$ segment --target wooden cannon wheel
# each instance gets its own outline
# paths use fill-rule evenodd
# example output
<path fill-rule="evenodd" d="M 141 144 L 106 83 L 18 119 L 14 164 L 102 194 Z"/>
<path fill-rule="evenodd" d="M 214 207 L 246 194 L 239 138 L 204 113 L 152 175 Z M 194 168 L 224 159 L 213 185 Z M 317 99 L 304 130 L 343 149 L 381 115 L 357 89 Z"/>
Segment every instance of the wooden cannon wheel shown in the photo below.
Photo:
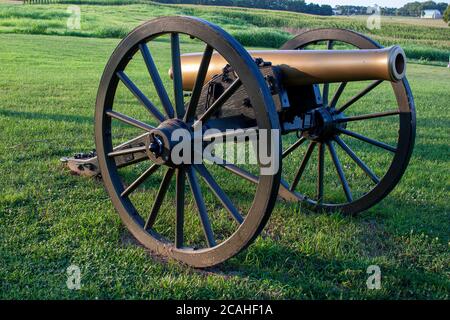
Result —
<path fill-rule="evenodd" d="M 382 85 L 383 81 L 375 81 L 360 89 L 347 100 L 341 103 L 339 98 L 348 87 L 346 82 L 339 84 L 333 97 L 329 99 L 330 84 L 324 84 L 322 89 L 323 109 L 324 114 L 332 114 L 331 126 L 335 130 L 322 136 L 318 135 L 313 137 L 305 135 L 300 137 L 293 143 L 287 143 L 284 139 L 283 165 L 285 170 L 289 167 L 286 163 L 289 158 L 300 152 L 301 156 L 296 163 L 292 181 L 283 180 L 279 195 L 286 199 L 299 201 L 312 210 L 339 211 L 349 214 L 355 214 L 370 208 L 382 200 L 399 182 L 407 167 L 414 145 L 416 126 L 414 100 L 407 80 L 405 77 L 402 81 L 390 83 L 393 91 L 392 100 L 382 97 L 391 104 L 387 110 L 377 111 L 384 103 L 370 96 Z M 300 34 L 283 45 L 280 49 L 291 50 L 304 50 L 318 48 L 332 50 L 337 47 L 354 49 L 374 49 L 383 48 L 380 44 L 361 34 L 344 29 L 315 29 Z M 383 169 L 369 167 L 347 142 L 352 140 L 389 155 L 387 162 Z M 359 129 L 364 130 L 364 124 L 377 119 L 397 119 L 387 123 L 381 123 L 377 129 L 380 136 L 396 141 L 394 146 L 336 124 L 359 124 Z M 346 175 L 354 174 L 343 166 L 336 150 L 342 151 L 341 156 L 346 157 L 354 164 L 353 170 L 360 170 L 365 181 L 360 183 L 363 187 L 357 195 L 352 194 L 351 186 L 358 183 L 355 178 L 351 183 Z M 305 169 L 309 166 L 315 167 L 314 187 L 307 188 Z M 371 100 L 370 108 L 355 114 L 351 109 L 359 102 L 364 102 L 364 98 Z M 334 179 L 325 180 L 326 171 L 335 171 Z M 344 196 L 336 201 L 329 200 L 331 194 L 340 194 Z M 327 168 L 324 160 L 327 152 L 330 156 L 330 162 Z M 361 148 L 368 159 L 367 149 Z M 327 182 L 331 185 L 326 193 Z M 317 160 L 311 165 L 313 156 Z M 386 87 L 389 92 L 389 82 Z M 317 150 L 316 156 L 312 155 Z"/>
<path fill-rule="evenodd" d="M 191 128 L 210 59 L 214 50 L 221 54 L 235 71 L 238 77 L 228 94 L 240 87 L 245 88 L 256 116 L 257 129 L 279 129 L 278 118 L 270 92 L 257 66 L 246 50 L 224 30 L 206 21 L 190 17 L 163 17 L 145 23 L 134 30 L 120 43 L 111 56 L 102 76 L 96 101 L 95 120 L 95 138 L 99 164 L 105 187 L 122 221 L 139 242 L 156 253 L 168 256 L 195 267 L 205 267 L 215 265 L 235 255 L 248 245 L 262 230 L 271 213 L 277 197 L 281 171 L 255 177 L 244 174 L 244 179 L 257 180 L 255 190 L 246 209 L 235 204 L 234 199 L 222 189 L 205 164 L 171 166 L 151 161 L 152 157 L 138 164 L 146 164 L 146 169 L 130 183 L 123 183 L 126 179 L 114 161 L 114 157 L 124 155 L 127 151 L 114 152 L 113 135 L 115 126 L 129 126 L 138 128 L 151 136 L 155 127 L 150 122 L 165 130 L 171 130 L 175 127 Z M 204 54 L 198 77 L 189 102 L 185 100 L 182 87 L 180 59 L 180 36 L 203 42 Z M 164 36 L 169 38 L 170 47 L 167 58 L 171 56 L 173 69 L 173 91 L 166 89 L 152 55 L 154 43 Z M 149 112 L 147 119 L 138 119 L 116 110 L 121 99 L 114 99 L 119 84 L 124 85 Z M 160 101 L 151 101 L 127 74 L 127 67 L 130 61 L 136 58 L 143 59 L 142 68 L 149 71 L 148 80 L 152 82 Z M 229 173 L 241 173 L 238 167 L 226 163 L 219 170 L 232 177 L 225 178 L 230 181 L 236 176 Z M 141 209 L 143 201 L 133 200 L 133 195 L 148 193 L 148 207 Z M 255 171 L 259 172 L 262 165 L 257 161 Z M 281 155 L 281 146 L 272 151 Z M 186 206 L 197 208 L 187 213 Z M 228 99 L 225 91 L 223 98 L 221 104 Z M 160 180 L 154 178 L 156 172 L 160 174 Z M 151 186 L 146 189 L 141 187 L 147 183 Z M 130 148 L 129 153 L 136 152 L 135 148 Z M 199 213 L 192 218 L 192 211 Z M 164 223 L 157 224 L 164 218 Z M 198 234 L 203 238 L 198 241 Z M 164 106 L 158 109 L 155 105 Z M 154 186 L 160 183 L 159 189 Z"/>

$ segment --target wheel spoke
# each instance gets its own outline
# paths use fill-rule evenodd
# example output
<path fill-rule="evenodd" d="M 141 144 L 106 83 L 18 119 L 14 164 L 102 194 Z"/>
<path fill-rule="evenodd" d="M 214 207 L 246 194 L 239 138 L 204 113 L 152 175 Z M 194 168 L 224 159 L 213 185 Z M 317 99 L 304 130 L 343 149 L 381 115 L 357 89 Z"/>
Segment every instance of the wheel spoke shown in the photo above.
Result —
<path fill-rule="evenodd" d="M 356 163 L 372 180 L 375 184 L 377 184 L 381 181 L 379 179 L 365 163 L 356 155 L 353 151 L 339 136 L 335 136 L 335 140 L 338 144 Z"/>
<path fill-rule="evenodd" d="M 145 152 L 147 147 L 143 146 L 142 147 L 138 147 L 121 149 L 116 151 L 113 151 L 109 153 L 108 154 L 109 157 L 113 157 L 130 154 L 140 152 Z"/>
<path fill-rule="evenodd" d="M 312 153 L 316 145 L 316 142 L 311 142 L 302 161 L 300 166 L 296 174 L 293 182 L 290 188 L 290 191 L 294 191 L 297 186 L 304 171 Z"/>
<path fill-rule="evenodd" d="M 324 83 L 323 87 L 322 98 L 322 102 L 324 107 L 328 106 L 329 90 L 329 83 Z"/>
<path fill-rule="evenodd" d="M 322 203 L 323 199 L 324 187 L 323 189 L 324 183 L 324 157 L 325 145 L 322 143 L 319 144 L 318 153 L 318 168 L 317 189 L 317 203 L 320 204 Z"/>
<path fill-rule="evenodd" d="M 159 168 L 159 165 L 155 164 L 154 164 L 149 168 L 131 184 L 121 193 L 122 198 L 127 196 L 135 190 L 150 176 Z"/>
<path fill-rule="evenodd" d="M 184 216 L 185 194 L 185 172 L 184 168 L 179 168 L 176 173 L 176 221 L 175 240 L 175 244 L 176 248 L 181 248 L 184 244 Z"/>
<path fill-rule="evenodd" d="M 120 71 L 116 74 L 125 85 L 133 94 L 146 109 L 160 122 L 164 121 L 165 119 L 164 115 L 154 106 L 151 102 L 140 90 L 128 77 L 125 73 L 124 71 Z"/>
<path fill-rule="evenodd" d="M 341 164 L 339 160 L 335 149 L 332 143 L 333 142 L 327 142 L 327 145 L 331 155 L 333 162 L 338 174 L 340 182 L 341 182 L 345 195 L 348 202 L 352 202 L 353 200 L 351 192 L 347 181 L 344 174 Z"/>
<path fill-rule="evenodd" d="M 392 111 L 388 111 L 370 114 L 351 116 L 345 118 L 337 119 L 337 122 L 341 123 L 344 122 L 358 121 L 363 120 L 377 118 L 401 114 L 398 110 L 390 110 Z"/>
<path fill-rule="evenodd" d="M 167 191 L 170 185 L 171 180 L 175 171 L 175 169 L 173 169 L 169 168 L 166 173 L 161 183 L 154 203 L 149 216 L 145 224 L 144 229 L 145 230 L 146 230 L 153 227 L 157 215 L 165 197 Z"/>
<path fill-rule="evenodd" d="M 214 163 L 225 169 L 238 176 L 252 183 L 257 184 L 258 184 L 259 180 L 259 178 L 258 177 L 243 169 L 222 159 L 213 156 L 208 160 L 214 161 Z"/>
<path fill-rule="evenodd" d="M 190 122 L 195 115 L 197 107 L 201 94 L 205 81 L 211 59 L 213 53 L 213 49 L 211 46 L 207 45 L 205 49 L 201 63 L 198 72 L 196 80 L 194 87 L 192 91 L 191 99 L 187 108 L 184 118 L 184 122 Z"/>
<path fill-rule="evenodd" d="M 342 112 L 359 100 L 361 98 L 367 94 L 383 82 L 383 80 L 378 80 L 373 82 L 367 87 L 356 95 L 354 96 L 348 101 L 341 106 L 338 110 L 338 112 Z"/>
<path fill-rule="evenodd" d="M 140 135 L 125 142 L 124 142 L 117 146 L 113 148 L 113 151 L 120 150 L 118 149 L 122 149 L 126 146 L 131 144 L 136 143 L 139 141 L 140 141 L 144 140 L 142 139 L 148 134 L 146 133 Z"/>
<path fill-rule="evenodd" d="M 231 201 L 225 193 L 220 187 L 203 164 L 199 165 L 195 165 L 194 167 L 197 171 L 203 178 L 211 190 L 216 196 L 227 210 L 240 225 L 244 220 L 242 216 L 239 212 L 234 206 Z"/>
<path fill-rule="evenodd" d="M 201 190 L 194 172 L 191 166 L 187 171 L 188 180 L 199 212 L 199 216 L 202 224 L 204 233 L 209 247 L 214 247 L 216 244 L 211 226 L 202 194 L 201 195 Z"/>
<path fill-rule="evenodd" d="M 342 82 L 339 86 L 330 103 L 330 108 L 335 108 L 338 101 L 347 84 L 347 82 Z"/>
<path fill-rule="evenodd" d="M 174 109 L 171 102 L 169 98 L 166 90 L 160 77 L 160 75 L 148 47 L 145 43 L 139 44 L 139 47 L 142 55 L 148 70 L 153 82 L 158 95 L 169 119 L 174 117 Z"/>
<path fill-rule="evenodd" d="M 332 50 L 334 45 L 334 41 L 332 40 L 328 40 L 327 43 L 327 50 Z"/>
<path fill-rule="evenodd" d="M 238 90 L 241 85 L 242 84 L 240 79 L 238 78 L 217 98 L 214 102 L 204 113 L 193 125 L 194 128 L 198 126 L 201 122 L 206 122 L 224 103 Z"/>
<path fill-rule="evenodd" d="M 111 117 L 138 128 L 139 128 L 146 131 L 150 131 L 152 130 L 156 128 L 152 126 L 133 118 L 118 112 L 112 111 L 107 111 L 106 114 Z"/>
<path fill-rule="evenodd" d="M 177 117 L 180 119 L 182 119 L 184 115 L 184 102 L 182 80 L 181 61 L 180 57 L 180 53 L 179 34 L 175 33 L 171 33 L 171 49 L 172 61 L 173 79 L 174 87 L 175 105 Z"/>
<path fill-rule="evenodd" d="M 282 157 L 283 158 L 287 157 L 288 155 L 304 143 L 307 139 L 303 137 L 302 137 L 299 139 L 287 149 L 283 152 Z"/>
<path fill-rule="evenodd" d="M 129 151 L 133 148 L 145 147 L 140 145 L 143 143 L 143 138 L 149 133 L 144 133 L 132 139 L 122 143 L 118 146 L 114 147 L 112 153 L 123 150 Z M 116 161 L 116 165 L 118 168 L 122 168 L 126 166 L 138 163 L 148 159 L 147 155 L 144 152 L 145 150 L 141 151 L 134 151 L 132 157 L 123 162 L 121 161 Z M 115 156 L 110 154 L 109 152 L 108 156 Z M 133 146 L 137 146 L 138 147 L 133 147 Z"/>
<path fill-rule="evenodd" d="M 397 149 L 391 146 L 384 143 L 367 137 L 357 133 L 344 129 L 341 128 L 337 130 L 347 135 L 363 141 L 376 146 L 384 149 L 394 153 L 398 150 Z"/>

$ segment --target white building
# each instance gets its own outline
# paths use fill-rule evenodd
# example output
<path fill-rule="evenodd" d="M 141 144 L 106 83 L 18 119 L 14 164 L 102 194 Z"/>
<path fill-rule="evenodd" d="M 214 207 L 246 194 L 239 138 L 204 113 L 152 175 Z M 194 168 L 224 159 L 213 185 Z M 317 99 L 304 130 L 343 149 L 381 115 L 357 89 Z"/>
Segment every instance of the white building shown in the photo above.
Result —
<path fill-rule="evenodd" d="M 442 15 L 439 10 L 433 9 L 435 10 L 426 10 L 422 11 L 421 18 L 426 19 L 442 19 Z"/>

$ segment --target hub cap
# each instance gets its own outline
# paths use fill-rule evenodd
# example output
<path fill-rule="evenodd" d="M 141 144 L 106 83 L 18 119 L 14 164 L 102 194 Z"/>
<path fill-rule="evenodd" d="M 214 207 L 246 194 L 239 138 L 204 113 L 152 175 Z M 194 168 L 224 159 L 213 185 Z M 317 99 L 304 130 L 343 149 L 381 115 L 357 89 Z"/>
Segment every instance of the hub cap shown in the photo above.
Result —
<path fill-rule="evenodd" d="M 173 133 L 177 130 L 183 130 L 184 133 L 183 138 L 186 134 L 191 132 L 186 124 L 182 120 L 176 119 L 169 119 L 162 122 L 158 127 L 151 131 L 149 133 L 145 139 L 146 148 L 146 152 L 151 161 L 159 165 L 166 165 L 170 167 L 176 167 L 181 165 L 181 164 L 174 162 L 171 156 L 173 148 L 179 141 L 172 141 Z"/>
<path fill-rule="evenodd" d="M 316 109 L 312 111 L 314 122 L 314 124 L 312 128 L 304 132 L 303 136 L 313 141 L 318 142 L 324 142 L 331 139 L 335 136 L 340 134 L 339 129 L 346 129 L 346 123 L 339 120 L 346 118 L 342 112 L 337 112 L 335 108 L 323 107 Z"/>

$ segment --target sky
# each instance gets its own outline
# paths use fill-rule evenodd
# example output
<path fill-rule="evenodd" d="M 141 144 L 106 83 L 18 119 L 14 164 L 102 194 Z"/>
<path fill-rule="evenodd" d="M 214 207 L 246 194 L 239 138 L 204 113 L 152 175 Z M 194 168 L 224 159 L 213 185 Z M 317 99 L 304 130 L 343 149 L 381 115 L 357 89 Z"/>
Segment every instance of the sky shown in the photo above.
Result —
<path fill-rule="evenodd" d="M 307 3 L 311 2 L 319 4 L 328 4 L 334 7 L 336 5 L 349 5 L 368 6 L 372 6 L 376 4 L 382 7 L 400 7 L 409 2 L 413 2 L 417 0 L 305 0 Z M 450 0 L 434 0 L 434 2 L 445 2 L 449 4 Z M 423 2 L 426 0 L 418 0 L 419 2 Z"/>

